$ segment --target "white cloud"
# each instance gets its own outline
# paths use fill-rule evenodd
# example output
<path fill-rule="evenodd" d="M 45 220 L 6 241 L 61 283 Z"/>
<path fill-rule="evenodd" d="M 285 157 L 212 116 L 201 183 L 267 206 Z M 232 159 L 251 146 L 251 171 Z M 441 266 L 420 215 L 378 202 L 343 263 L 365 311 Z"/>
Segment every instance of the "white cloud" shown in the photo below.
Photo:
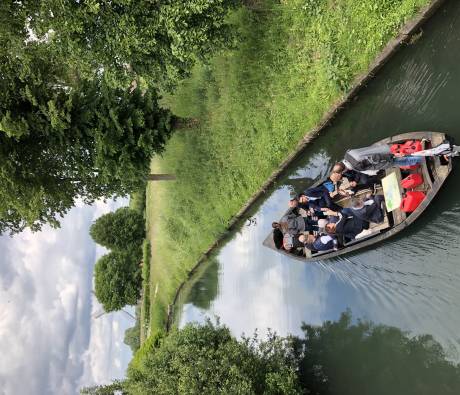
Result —
<path fill-rule="evenodd" d="M 63 219 L 61 229 L 53 229 L 46 227 L 39 233 L 24 232 L 12 238 L 5 236 L 0 236 L 0 249 L 2 253 L 0 269 L 0 347 L 2 354 L 0 361 L 0 394 L 69 394 L 78 393 L 78 389 L 82 384 L 89 385 L 99 381 L 106 382 L 123 375 L 127 360 L 130 356 L 129 350 L 122 342 L 125 327 L 133 324 L 117 314 L 92 321 L 91 315 L 95 307 L 91 292 L 94 262 L 105 250 L 96 246 L 89 236 L 89 227 L 94 219 L 127 202 L 122 200 L 117 202 L 98 202 L 91 207 L 79 204 Z"/>

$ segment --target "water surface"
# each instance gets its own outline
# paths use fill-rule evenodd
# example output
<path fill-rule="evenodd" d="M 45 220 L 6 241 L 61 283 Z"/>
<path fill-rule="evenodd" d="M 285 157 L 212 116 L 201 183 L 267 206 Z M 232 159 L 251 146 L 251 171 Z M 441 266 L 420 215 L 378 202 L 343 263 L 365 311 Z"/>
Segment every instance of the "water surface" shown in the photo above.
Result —
<path fill-rule="evenodd" d="M 270 230 L 272 221 L 278 219 L 286 209 L 288 199 L 293 190 L 300 190 L 328 172 L 334 162 L 342 157 L 346 148 L 368 145 L 387 136 L 409 131 L 423 130 L 444 131 L 460 140 L 460 2 L 450 0 L 423 28 L 423 34 L 416 42 L 403 48 L 368 85 L 359 96 L 305 152 L 253 214 L 258 224 L 249 226 L 245 224 L 205 267 L 182 296 L 178 320 L 180 325 L 217 316 L 236 334 L 251 333 L 257 328 L 262 332 L 271 327 L 281 334 L 300 334 L 301 323 L 320 324 L 327 320 L 336 320 L 344 310 L 350 309 L 354 317 L 397 327 L 412 334 L 430 334 L 443 345 L 452 360 L 460 360 L 460 201 L 459 168 L 455 169 L 438 197 L 419 220 L 403 233 L 369 249 L 339 258 L 307 264 L 291 259 L 262 246 L 262 242 Z"/>

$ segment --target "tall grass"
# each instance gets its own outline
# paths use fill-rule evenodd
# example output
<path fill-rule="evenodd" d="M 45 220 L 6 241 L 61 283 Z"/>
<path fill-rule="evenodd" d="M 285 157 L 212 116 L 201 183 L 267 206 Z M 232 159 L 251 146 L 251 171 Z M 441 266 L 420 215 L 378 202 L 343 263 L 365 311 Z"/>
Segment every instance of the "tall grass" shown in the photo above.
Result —
<path fill-rule="evenodd" d="M 156 289 L 155 295 L 151 294 L 151 326 L 155 329 L 163 326 L 167 308 L 179 283 L 185 279 L 188 271 L 207 247 L 224 231 L 230 219 L 293 149 L 300 138 L 317 124 L 327 110 L 347 92 L 356 76 L 366 71 L 372 61 L 387 42 L 396 35 L 399 29 L 427 0 L 304 0 L 282 1 L 252 1 L 252 9 L 242 8 L 231 17 L 239 31 L 240 41 L 237 49 L 219 54 L 206 64 L 197 64 L 191 77 L 182 83 L 174 95 L 165 96 L 164 103 L 178 116 L 199 119 L 199 123 L 193 130 L 178 130 L 168 144 L 164 156 L 152 162 L 152 172 L 175 173 L 178 181 L 152 184 L 147 187 L 146 216 L 153 256 L 151 293 Z"/>

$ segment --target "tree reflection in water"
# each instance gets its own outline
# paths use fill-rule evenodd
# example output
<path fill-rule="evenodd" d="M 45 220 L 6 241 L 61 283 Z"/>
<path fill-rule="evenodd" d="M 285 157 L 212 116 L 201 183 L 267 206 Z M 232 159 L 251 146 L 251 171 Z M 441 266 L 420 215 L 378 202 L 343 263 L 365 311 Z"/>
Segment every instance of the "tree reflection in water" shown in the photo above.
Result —
<path fill-rule="evenodd" d="M 367 321 L 352 322 L 351 312 L 347 310 L 336 323 L 328 321 L 319 327 L 304 324 L 302 328 L 305 334 L 305 339 L 294 338 L 296 353 L 301 359 L 299 365 L 302 387 L 308 389 L 310 394 L 332 394 L 351 395 L 362 394 L 383 395 L 460 394 L 460 365 L 452 363 L 446 359 L 446 354 L 442 347 L 431 335 L 411 336 L 397 328 L 374 324 Z"/>
<path fill-rule="evenodd" d="M 209 310 L 212 301 L 216 298 L 218 290 L 218 281 L 219 263 L 216 257 L 214 256 L 209 258 L 205 265 L 206 269 L 203 273 L 190 288 L 189 295 L 187 295 L 187 300 L 191 301 L 195 306 L 204 310 Z"/>

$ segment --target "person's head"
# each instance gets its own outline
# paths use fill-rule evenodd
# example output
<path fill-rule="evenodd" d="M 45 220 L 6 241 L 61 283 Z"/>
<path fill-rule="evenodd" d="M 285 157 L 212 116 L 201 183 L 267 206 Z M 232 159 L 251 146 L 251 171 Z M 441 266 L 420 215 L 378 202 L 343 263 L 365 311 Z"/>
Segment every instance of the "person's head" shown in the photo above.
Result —
<path fill-rule="evenodd" d="M 363 201 L 362 200 L 357 198 L 353 198 L 351 202 L 351 207 L 354 209 L 361 209 L 364 205 Z"/>
<path fill-rule="evenodd" d="M 306 195 L 302 194 L 301 194 L 298 199 L 298 202 L 301 203 L 307 203 L 308 201 L 308 197 Z"/>
<path fill-rule="evenodd" d="M 275 229 L 279 229 L 280 227 L 280 223 L 278 222 L 272 222 L 272 228 Z"/>
<path fill-rule="evenodd" d="M 273 239 L 275 246 L 277 249 L 281 249 L 283 245 L 283 234 L 281 230 L 277 228 L 276 227 L 273 231 Z"/>
<path fill-rule="evenodd" d="M 345 171 L 346 167 L 344 163 L 340 162 L 337 162 L 333 167 L 332 172 L 341 173 L 344 171 Z"/>
<path fill-rule="evenodd" d="M 335 234 L 336 228 L 336 224 L 334 223 L 328 223 L 325 227 L 326 232 L 329 234 Z"/>
<path fill-rule="evenodd" d="M 342 177 L 341 173 L 335 172 L 331 172 L 330 177 L 331 181 L 336 182 L 340 181 L 342 178 Z"/>
<path fill-rule="evenodd" d="M 290 208 L 294 208 L 297 207 L 299 202 L 298 202 L 297 198 L 293 198 L 292 200 L 291 198 L 288 204 Z"/>

